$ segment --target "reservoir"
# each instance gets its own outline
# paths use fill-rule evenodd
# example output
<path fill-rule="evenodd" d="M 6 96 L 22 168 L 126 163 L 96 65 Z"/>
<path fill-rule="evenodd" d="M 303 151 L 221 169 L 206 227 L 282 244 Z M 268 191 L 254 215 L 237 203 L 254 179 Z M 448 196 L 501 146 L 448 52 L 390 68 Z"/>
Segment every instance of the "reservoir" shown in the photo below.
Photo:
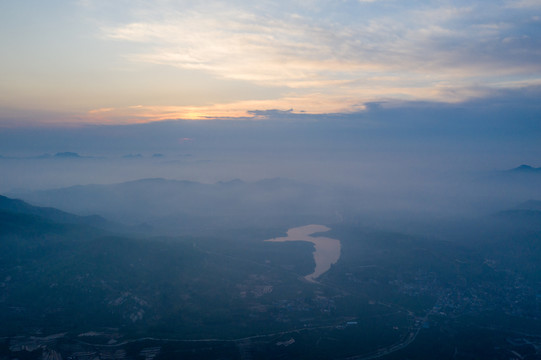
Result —
<path fill-rule="evenodd" d="M 316 266 L 314 272 L 304 277 L 307 280 L 313 282 L 321 275 L 330 269 L 331 265 L 335 263 L 339 260 L 341 251 L 341 244 L 339 240 L 326 237 L 313 237 L 312 234 L 320 233 L 328 231 L 332 229 L 322 225 L 308 225 L 300 227 L 292 228 L 287 231 L 287 237 L 282 237 L 265 240 L 271 242 L 304 241 L 313 243 L 315 249 L 313 255 Z"/>

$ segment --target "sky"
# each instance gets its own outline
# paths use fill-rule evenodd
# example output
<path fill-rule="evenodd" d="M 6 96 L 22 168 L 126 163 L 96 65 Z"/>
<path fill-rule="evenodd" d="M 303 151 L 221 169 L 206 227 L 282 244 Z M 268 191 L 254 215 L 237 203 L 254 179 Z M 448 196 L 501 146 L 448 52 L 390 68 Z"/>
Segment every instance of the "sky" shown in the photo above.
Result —
<path fill-rule="evenodd" d="M 461 104 L 501 97 L 506 91 L 514 94 L 541 86 L 541 0 L 446 1 L 360 0 L 290 0 L 286 1 L 82 0 L 1 0 L 0 5 L 0 70 L 0 127 L 82 124 L 129 124 L 174 119 L 264 119 L 278 112 L 291 115 L 356 114 L 366 112 L 374 102 L 390 107 L 406 103 Z"/>
<path fill-rule="evenodd" d="M 444 195 L 461 208 L 466 193 L 476 197 L 478 204 L 506 194 L 517 193 L 507 204 L 539 198 L 539 185 L 511 184 L 509 188 L 487 188 L 478 179 L 525 164 L 541 168 L 541 0 L 444 1 L 362 0 L 217 1 L 149 0 L 0 0 L 0 194 L 17 194 L 24 190 L 43 189 L 84 184 L 104 184 L 153 177 L 190 180 L 208 183 L 237 179 L 252 181 L 278 177 L 307 182 L 353 186 L 375 198 L 403 198 L 406 207 L 412 198 L 425 199 L 427 204 Z M 66 158 L 54 154 L 76 152 L 80 157 Z"/>

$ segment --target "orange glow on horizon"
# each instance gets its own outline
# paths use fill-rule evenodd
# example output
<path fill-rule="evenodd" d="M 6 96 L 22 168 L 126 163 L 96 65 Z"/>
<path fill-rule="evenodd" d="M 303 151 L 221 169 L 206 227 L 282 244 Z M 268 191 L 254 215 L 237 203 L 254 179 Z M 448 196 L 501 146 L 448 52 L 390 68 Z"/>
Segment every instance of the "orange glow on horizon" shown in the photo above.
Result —
<path fill-rule="evenodd" d="M 357 89 L 346 94 L 334 94 L 314 93 L 301 96 L 284 97 L 279 99 L 259 100 L 250 100 L 200 106 L 177 106 L 139 105 L 117 108 L 101 108 L 88 111 L 81 120 L 91 123 L 139 123 L 178 119 L 199 121 L 204 120 L 229 119 L 244 119 L 257 120 L 266 118 L 265 114 L 255 114 L 256 110 L 262 112 L 270 110 L 287 111 L 293 114 L 318 114 L 351 113 L 362 111 L 366 109 L 365 103 L 390 99 L 440 101 L 451 103 L 461 102 L 465 99 L 484 95 L 481 89 L 462 89 L 458 92 L 442 84 L 435 88 L 396 88 L 390 89 L 385 87 L 366 89 Z M 394 96 L 389 97 L 389 90 Z"/>

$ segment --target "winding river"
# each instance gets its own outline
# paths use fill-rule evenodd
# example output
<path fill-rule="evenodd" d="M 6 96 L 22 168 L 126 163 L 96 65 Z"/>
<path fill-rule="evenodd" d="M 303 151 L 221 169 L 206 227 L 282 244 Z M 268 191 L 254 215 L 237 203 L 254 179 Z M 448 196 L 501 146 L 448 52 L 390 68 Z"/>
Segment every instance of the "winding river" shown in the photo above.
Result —
<path fill-rule="evenodd" d="M 271 242 L 305 241 L 313 243 L 315 249 L 313 255 L 316 266 L 314 272 L 304 277 L 307 280 L 313 282 L 321 275 L 330 269 L 331 265 L 336 263 L 339 260 L 341 251 L 341 244 L 339 240 L 326 237 L 312 237 L 311 234 L 326 232 L 332 229 L 322 225 L 308 225 L 300 227 L 292 228 L 287 231 L 287 237 L 282 237 L 265 240 Z"/>

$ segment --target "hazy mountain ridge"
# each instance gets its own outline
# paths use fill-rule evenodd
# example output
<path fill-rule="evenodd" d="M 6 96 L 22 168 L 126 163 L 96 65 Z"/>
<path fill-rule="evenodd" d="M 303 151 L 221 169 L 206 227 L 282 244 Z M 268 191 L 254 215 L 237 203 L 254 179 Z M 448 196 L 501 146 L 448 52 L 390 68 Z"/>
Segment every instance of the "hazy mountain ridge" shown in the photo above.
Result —
<path fill-rule="evenodd" d="M 183 180 L 169 180 L 161 178 L 149 178 L 108 185 L 81 185 L 58 189 L 17 194 L 22 198 L 36 204 L 51 206 L 82 215 L 96 213 L 113 220 L 130 224 L 146 223 L 159 229 L 181 230 L 185 227 L 201 226 L 225 226 L 245 223 L 247 227 L 255 222 L 264 225 L 265 221 L 293 218 L 299 219 L 311 218 L 315 220 L 325 218 L 335 221 L 340 207 L 340 193 L 322 189 L 315 186 L 281 178 L 267 179 L 250 183 L 237 180 L 207 184 Z"/>
<path fill-rule="evenodd" d="M 3 198 L 0 214 L 0 273 L 2 293 L 0 304 L 3 310 L 0 315 L 0 322 L 10 325 L 2 330 L 3 335 L 27 332 L 29 327 L 38 326 L 47 331 L 59 331 L 66 320 L 83 323 L 82 328 L 89 326 L 103 326 L 112 320 L 118 324 L 135 322 L 130 319 L 140 319 L 139 310 L 150 312 L 152 308 L 136 295 L 141 295 L 141 284 L 148 277 L 158 279 L 157 283 L 149 281 L 147 287 L 162 286 L 168 271 L 181 273 L 187 269 L 187 264 L 198 264 L 201 253 L 181 243 L 173 243 L 162 240 L 146 241 L 114 236 L 107 232 L 95 229 L 84 224 L 65 223 L 65 219 L 72 220 L 80 217 L 54 209 L 34 207 L 17 200 Z M 24 309 L 24 317 L 20 318 L 17 309 Z M 136 293 L 125 294 L 128 289 Z M 134 269 L 134 260 L 138 263 Z"/>
<path fill-rule="evenodd" d="M 106 219 L 98 215 L 80 216 L 72 214 L 50 207 L 41 207 L 33 206 L 21 200 L 13 199 L 0 195 L 0 211 L 17 214 L 37 216 L 49 221 L 58 223 L 75 224 L 81 224 L 100 227 L 113 226 Z"/>
<path fill-rule="evenodd" d="M 541 174 L 541 167 L 533 167 L 529 165 L 524 164 L 510 170 L 508 170 L 508 172 L 519 173 L 524 173 Z"/>
<path fill-rule="evenodd" d="M 514 229 L 521 228 L 525 231 L 541 231 L 541 201 L 532 199 L 520 203 L 512 208 L 496 212 L 493 216 L 503 222 L 494 225 L 496 227 L 501 226 L 506 227 L 510 227 Z M 525 165 L 521 166 L 512 170 L 522 172 Z M 525 171 L 529 172 L 533 170 L 527 169 Z M 539 169 L 541 174 L 541 168 L 537 168 Z M 527 168 L 532 168 L 528 166 Z"/>

